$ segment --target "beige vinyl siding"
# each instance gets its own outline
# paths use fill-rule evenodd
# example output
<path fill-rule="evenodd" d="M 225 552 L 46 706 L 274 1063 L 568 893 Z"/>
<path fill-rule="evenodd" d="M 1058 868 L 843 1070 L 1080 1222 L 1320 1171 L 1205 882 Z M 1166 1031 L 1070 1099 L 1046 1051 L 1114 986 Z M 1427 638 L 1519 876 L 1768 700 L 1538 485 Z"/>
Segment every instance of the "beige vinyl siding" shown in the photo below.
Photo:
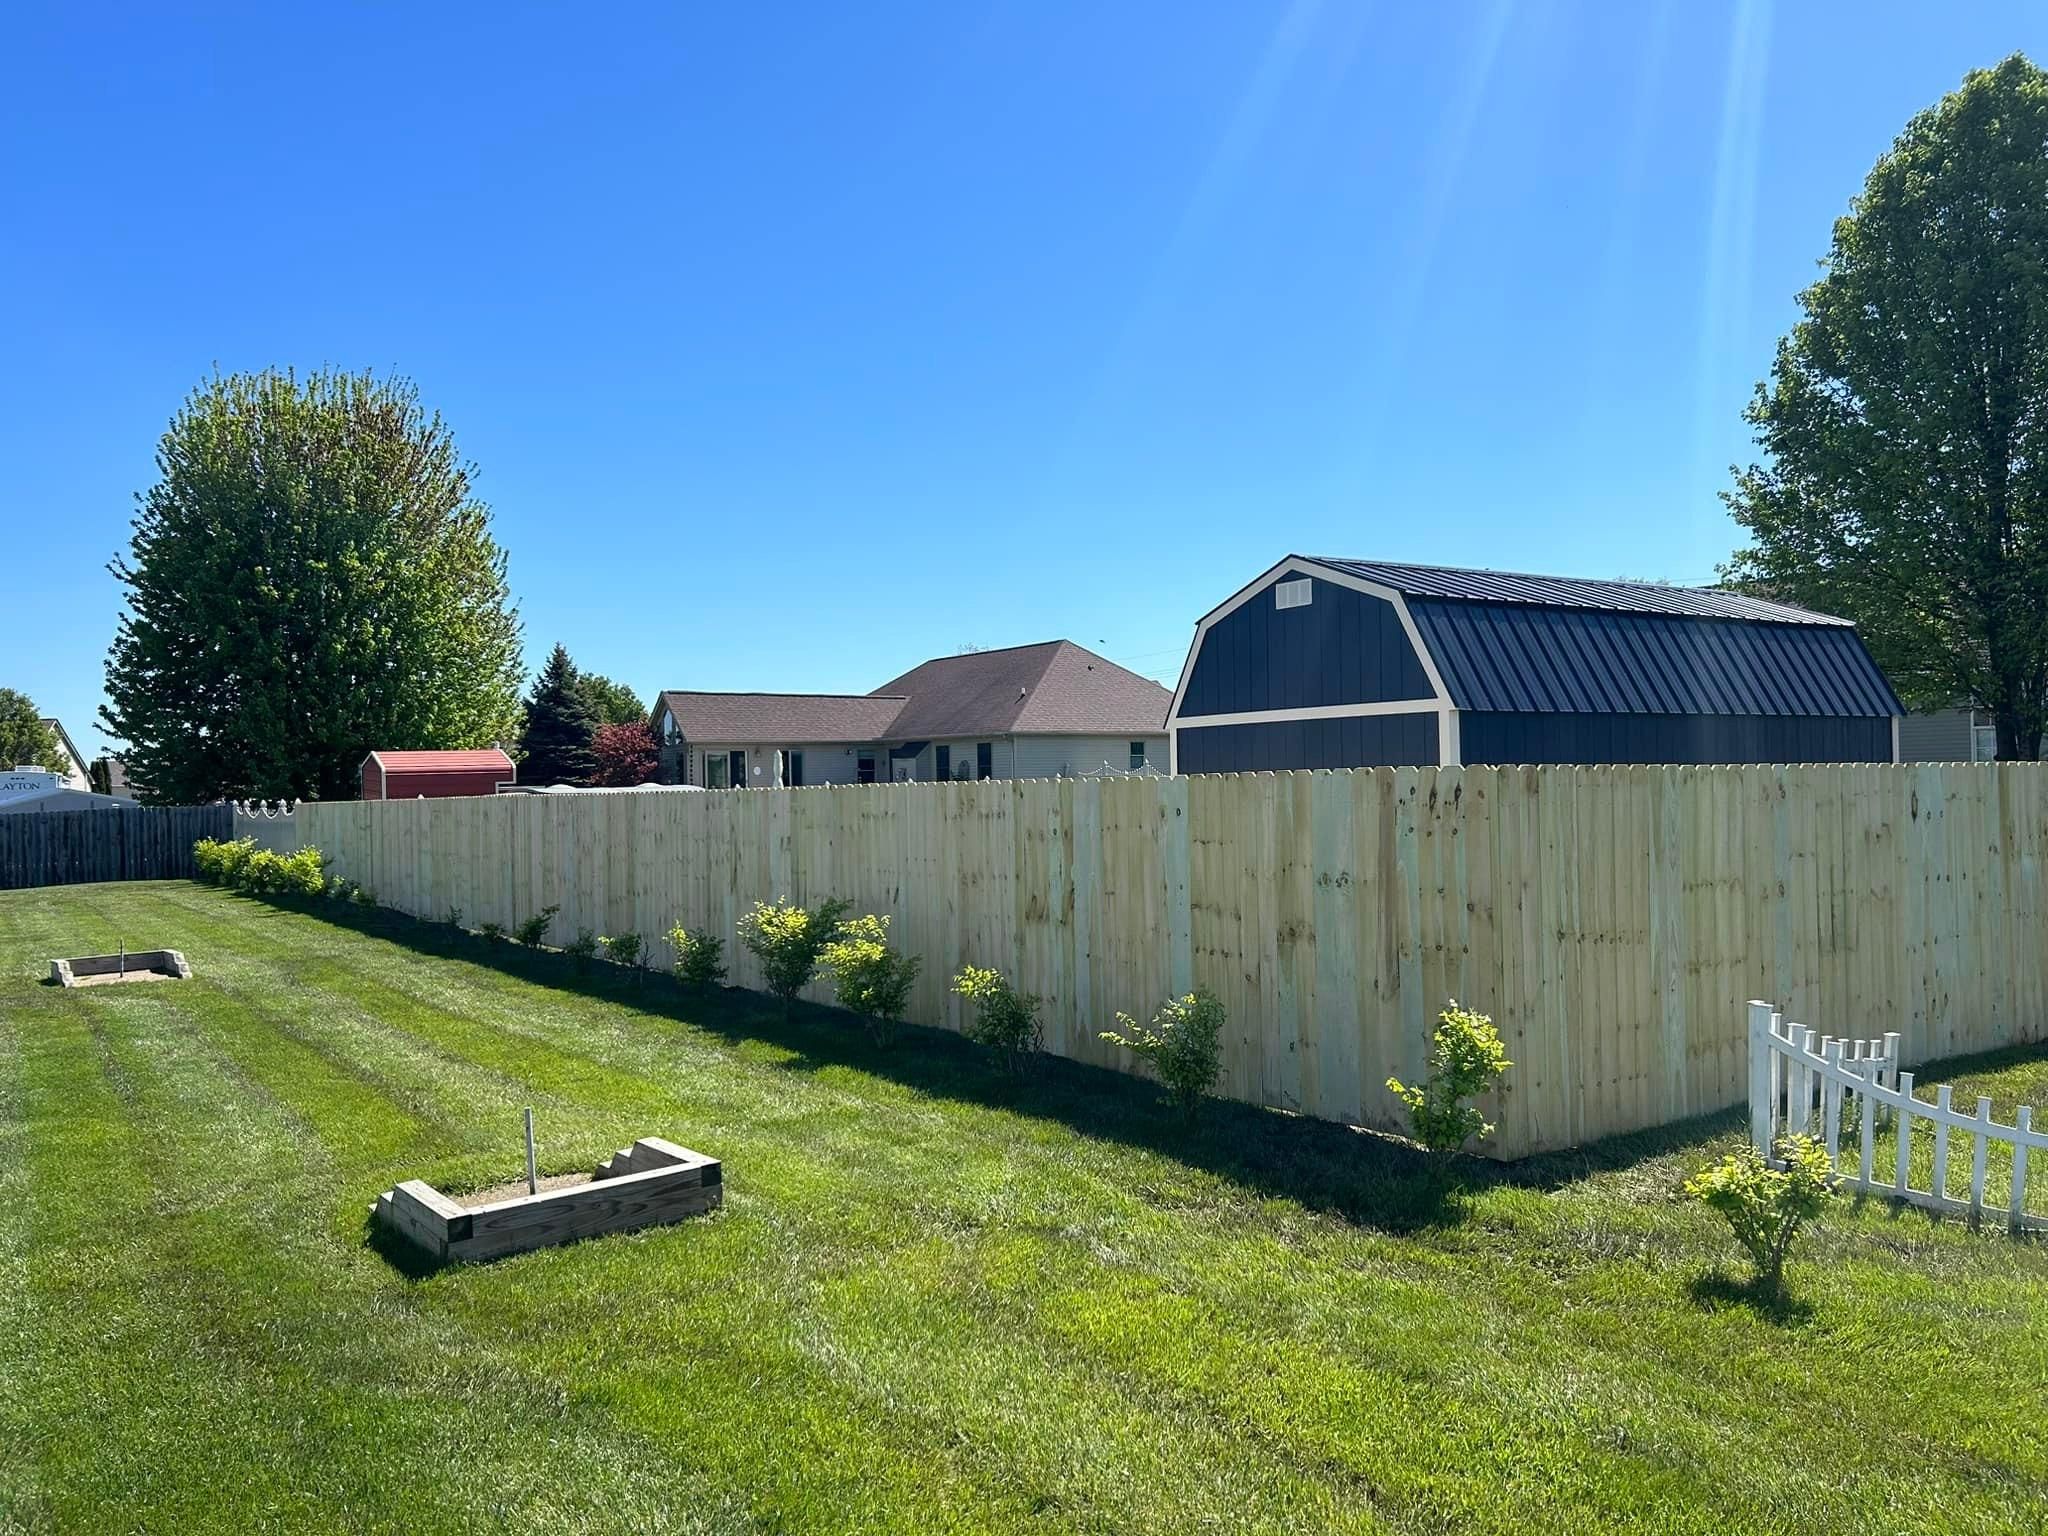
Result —
<path fill-rule="evenodd" d="M 1167 742 L 1164 731 L 1120 736 L 1049 736 L 1021 735 L 1014 738 L 1010 775 L 1001 775 L 1027 779 L 1102 774 L 1105 762 L 1113 773 L 1125 773 L 1130 767 L 1130 743 L 1139 740 L 1146 741 L 1149 765 L 1162 774 L 1168 771 Z"/>

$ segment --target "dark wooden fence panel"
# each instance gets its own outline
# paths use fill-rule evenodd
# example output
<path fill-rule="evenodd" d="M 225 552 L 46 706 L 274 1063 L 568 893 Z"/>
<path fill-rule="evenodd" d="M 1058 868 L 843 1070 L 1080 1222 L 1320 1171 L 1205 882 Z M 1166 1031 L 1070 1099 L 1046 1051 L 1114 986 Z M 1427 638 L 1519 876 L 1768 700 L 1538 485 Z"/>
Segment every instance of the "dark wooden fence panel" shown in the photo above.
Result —
<path fill-rule="evenodd" d="M 97 809 L 51 813 L 0 814 L 0 889 L 121 880 L 188 878 L 195 874 L 191 847 L 200 838 L 226 839 L 233 835 L 233 807 L 226 804 L 117 810 Z"/>

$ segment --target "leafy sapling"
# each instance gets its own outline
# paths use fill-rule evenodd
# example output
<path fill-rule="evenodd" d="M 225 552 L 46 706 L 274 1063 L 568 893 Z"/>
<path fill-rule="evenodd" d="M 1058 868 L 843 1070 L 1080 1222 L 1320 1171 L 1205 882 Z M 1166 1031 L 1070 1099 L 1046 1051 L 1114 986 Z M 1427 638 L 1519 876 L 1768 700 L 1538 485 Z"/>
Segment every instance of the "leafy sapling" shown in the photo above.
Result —
<path fill-rule="evenodd" d="M 833 940 L 849 903 L 833 898 L 812 912 L 787 901 L 775 904 L 757 903 L 738 920 L 737 929 L 741 944 L 756 958 L 768 991 L 781 1000 L 786 1017 L 797 995 L 814 979 L 824 947 Z"/>
<path fill-rule="evenodd" d="M 1812 1137 L 1794 1134 L 1780 1138 L 1775 1148 L 1784 1168 L 1770 1168 L 1752 1146 L 1700 1171 L 1683 1185 L 1684 1193 L 1722 1214 L 1753 1262 L 1758 1284 L 1772 1294 L 1781 1287 L 1784 1262 L 1791 1243 L 1802 1227 L 1821 1218 L 1834 1194 L 1834 1171 L 1824 1144 Z"/>
<path fill-rule="evenodd" d="M 490 942 L 502 941 L 506 936 L 506 931 L 502 925 L 494 922 L 483 922 L 477 930 L 480 937 Z"/>
<path fill-rule="evenodd" d="M 514 936 L 521 945 L 531 948 L 539 948 L 544 945 L 549 928 L 560 909 L 558 905 L 549 905 L 516 926 Z"/>
<path fill-rule="evenodd" d="M 1147 1025 L 1121 1012 L 1114 1016 L 1119 1029 L 1102 1032 L 1101 1039 L 1131 1051 L 1149 1062 L 1174 1103 L 1191 1119 L 1213 1086 L 1221 1068 L 1221 1031 L 1227 1017 L 1222 1003 L 1204 987 L 1165 1002 Z"/>
<path fill-rule="evenodd" d="M 1005 1075 L 1017 1076 L 1026 1061 L 1042 1047 L 1042 1028 L 1037 1015 L 1042 999 L 1036 995 L 1017 991 L 1000 971 L 969 965 L 954 978 L 951 990 L 972 1004 L 973 1016 L 964 1033 L 990 1051 Z"/>
<path fill-rule="evenodd" d="M 590 928 L 580 928 L 573 939 L 563 946 L 563 953 L 571 959 L 578 973 L 586 972 L 598 949 L 598 938 Z"/>
<path fill-rule="evenodd" d="M 696 990 L 723 985 L 726 976 L 722 940 L 708 931 L 691 930 L 679 923 L 669 931 L 667 938 L 673 951 L 675 976 L 684 985 Z"/>
<path fill-rule="evenodd" d="M 626 933 L 620 935 L 599 937 L 598 942 L 608 960 L 617 965 L 637 970 L 642 961 L 642 939 L 637 933 Z"/>
<path fill-rule="evenodd" d="M 1427 1149 L 1439 1170 L 1471 1140 L 1489 1134 L 1494 1128 L 1469 1100 L 1487 1091 L 1511 1066 L 1495 1025 L 1487 1015 L 1458 1007 L 1454 998 L 1439 1017 L 1432 1036 L 1427 1075 L 1421 1084 L 1412 1086 L 1390 1076 L 1386 1086 L 1406 1108 L 1414 1138 Z"/>
<path fill-rule="evenodd" d="M 887 937 L 889 917 L 869 915 L 839 923 L 835 937 L 822 948 L 819 962 L 833 975 L 838 1003 L 861 1017 L 878 1047 L 889 1044 L 908 1005 L 910 992 L 921 969 L 921 958 L 906 955 L 890 946 Z"/>

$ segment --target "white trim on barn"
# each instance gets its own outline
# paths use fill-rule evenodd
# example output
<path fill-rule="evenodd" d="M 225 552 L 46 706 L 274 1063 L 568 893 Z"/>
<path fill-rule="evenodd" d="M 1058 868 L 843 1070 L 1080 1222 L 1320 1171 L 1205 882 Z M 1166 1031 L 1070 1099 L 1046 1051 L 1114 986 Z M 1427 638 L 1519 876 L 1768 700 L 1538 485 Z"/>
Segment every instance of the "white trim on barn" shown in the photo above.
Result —
<path fill-rule="evenodd" d="M 1288 555 L 1199 619 L 1166 716 L 1170 773 L 1179 774 L 1178 736 L 1182 723 L 1191 727 L 1434 712 L 1437 717 L 1438 762 L 1445 767 L 1461 764 L 1458 712 L 1434 660 L 1414 623 L 1404 594 L 1393 588 L 1333 568 L 1307 557 Z M 1430 698 L 1201 716 L 1182 717 L 1181 705 L 1204 641 L 1211 627 L 1290 573 L 1309 576 L 1389 603 L 1433 690 Z"/>

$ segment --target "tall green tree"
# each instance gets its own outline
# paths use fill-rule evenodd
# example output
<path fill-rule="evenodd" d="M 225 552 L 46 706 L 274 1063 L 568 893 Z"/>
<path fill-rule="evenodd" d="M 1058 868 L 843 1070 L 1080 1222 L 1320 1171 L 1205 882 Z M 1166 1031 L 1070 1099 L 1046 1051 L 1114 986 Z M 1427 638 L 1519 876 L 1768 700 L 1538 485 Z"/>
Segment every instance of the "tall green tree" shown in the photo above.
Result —
<path fill-rule="evenodd" d="M 1766 460 L 1739 472 L 1727 503 L 1754 542 L 1723 569 L 1729 578 L 1791 601 L 1851 616 L 1904 697 L 1920 707 L 1968 703 L 1994 713 L 2000 758 L 2037 757 L 2048 707 L 2048 75 L 2017 54 L 1913 118 L 1834 230 L 1820 279 L 1798 296 L 1803 318 L 1780 343 L 1769 382 L 1760 385 L 1747 415 Z"/>
<path fill-rule="evenodd" d="M 633 690 L 600 674 L 580 672 L 582 690 L 599 726 L 646 723 L 649 713 Z"/>
<path fill-rule="evenodd" d="M 487 506 L 471 493 L 472 473 L 440 416 L 426 413 L 409 381 L 324 371 L 307 376 L 271 371 L 209 378 L 185 402 L 158 446 L 158 481 L 140 497 L 131 554 L 110 564 L 128 600 L 106 667 L 105 728 L 129 745 L 122 755 L 137 789 L 155 801 L 198 801 L 227 796 L 342 798 L 356 794 L 359 763 L 369 750 L 477 748 L 510 736 L 519 722 L 520 630 Z"/>
<path fill-rule="evenodd" d="M 68 755 L 62 750 L 55 731 L 45 722 L 28 696 L 11 688 L 0 688 L 0 771 L 32 765 L 62 776 L 72 767 Z"/>
<path fill-rule="evenodd" d="M 597 722 L 579 675 L 564 646 L 556 645 L 538 677 L 525 705 L 525 719 L 519 742 L 521 755 L 519 781 L 532 785 L 590 783 L 597 766 L 593 745 Z"/>

